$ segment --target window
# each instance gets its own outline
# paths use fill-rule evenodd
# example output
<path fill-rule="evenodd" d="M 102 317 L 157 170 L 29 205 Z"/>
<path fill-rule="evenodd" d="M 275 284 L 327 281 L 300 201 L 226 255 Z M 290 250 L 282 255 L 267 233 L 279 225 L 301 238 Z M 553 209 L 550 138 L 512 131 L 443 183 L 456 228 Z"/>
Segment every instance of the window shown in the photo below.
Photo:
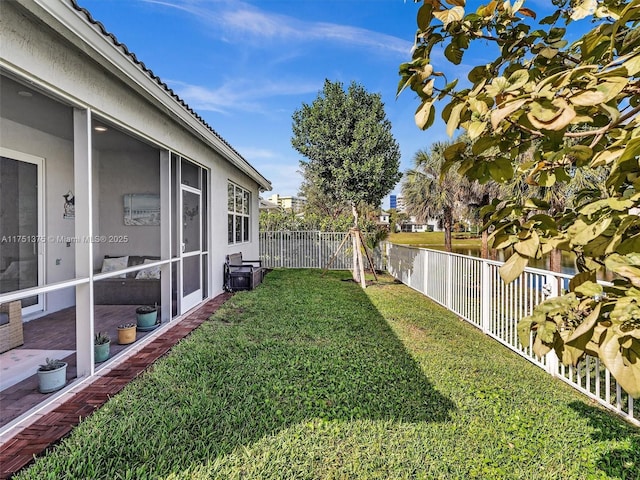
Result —
<path fill-rule="evenodd" d="M 250 192 L 229 182 L 228 187 L 228 244 L 247 242 L 249 241 L 250 207 Z"/>

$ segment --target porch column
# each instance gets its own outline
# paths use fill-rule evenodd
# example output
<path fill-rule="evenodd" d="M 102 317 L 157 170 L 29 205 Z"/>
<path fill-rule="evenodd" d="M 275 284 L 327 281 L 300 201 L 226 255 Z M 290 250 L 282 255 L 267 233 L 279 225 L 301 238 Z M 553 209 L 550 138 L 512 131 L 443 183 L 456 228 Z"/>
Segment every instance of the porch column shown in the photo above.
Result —
<path fill-rule="evenodd" d="M 93 353 L 94 316 L 93 301 L 93 244 L 91 240 L 93 236 L 92 213 L 92 171 L 91 110 L 75 108 L 73 112 L 74 138 L 74 178 L 75 200 L 75 268 L 76 278 L 89 278 L 88 282 L 77 285 L 76 290 L 76 346 L 77 374 L 78 378 L 92 375 L 94 370 Z"/>
<path fill-rule="evenodd" d="M 161 260 L 171 259 L 172 254 L 171 249 L 172 243 L 171 208 L 172 188 L 171 169 L 170 152 L 163 149 L 160 153 L 160 212 Z M 172 306 L 172 285 L 171 264 L 166 264 L 161 267 L 161 321 L 164 322 L 171 320 Z M 173 219 L 173 221 L 179 221 L 179 219 Z"/>

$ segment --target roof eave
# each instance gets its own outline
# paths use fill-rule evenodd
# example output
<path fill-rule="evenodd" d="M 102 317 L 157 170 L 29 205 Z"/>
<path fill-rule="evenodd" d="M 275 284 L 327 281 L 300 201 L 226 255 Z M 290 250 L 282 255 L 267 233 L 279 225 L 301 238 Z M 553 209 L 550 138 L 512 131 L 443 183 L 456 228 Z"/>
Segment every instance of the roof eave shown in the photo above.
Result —
<path fill-rule="evenodd" d="M 62 1 L 40 0 L 17 0 L 20 4 L 54 28 L 67 39 L 90 56 L 109 71 L 114 72 L 125 83 L 153 103 L 169 112 L 185 127 L 258 184 L 259 189 L 265 191 L 271 190 L 271 183 L 247 161 L 158 77 L 132 54 L 125 45 L 117 41 L 115 36 L 107 32 L 103 25 L 92 18 L 89 12 L 78 5 L 75 0 Z"/>

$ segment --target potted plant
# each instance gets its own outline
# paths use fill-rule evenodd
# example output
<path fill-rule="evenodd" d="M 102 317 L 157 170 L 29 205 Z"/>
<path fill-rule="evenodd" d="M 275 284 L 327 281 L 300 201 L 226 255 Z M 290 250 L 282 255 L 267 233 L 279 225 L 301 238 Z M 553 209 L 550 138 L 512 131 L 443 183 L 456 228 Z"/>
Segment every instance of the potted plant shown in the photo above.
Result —
<path fill-rule="evenodd" d="M 109 358 L 110 352 L 110 337 L 106 333 L 102 332 L 97 332 L 94 337 L 94 362 L 97 363 L 103 362 Z"/>
<path fill-rule="evenodd" d="M 66 377 L 67 363 L 57 359 L 52 359 L 46 358 L 46 363 L 39 366 L 37 372 L 39 383 L 39 391 L 42 393 L 48 393 L 56 391 L 62 388 L 66 385 Z"/>
<path fill-rule="evenodd" d="M 152 330 L 160 324 L 159 319 L 157 309 L 158 311 L 157 305 L 152 306 L 141 306 L 136 308 L 137 325 L 137 329 L 141 331 L 147 331 Z"/>
<path fill-rule="evenodd" d="M 129 344 L 135 342 L 136 338 L 136 323 L 129 323 L 125 324 L 117 326 L 118 334 L 118 343 L 122 345 Z"/>

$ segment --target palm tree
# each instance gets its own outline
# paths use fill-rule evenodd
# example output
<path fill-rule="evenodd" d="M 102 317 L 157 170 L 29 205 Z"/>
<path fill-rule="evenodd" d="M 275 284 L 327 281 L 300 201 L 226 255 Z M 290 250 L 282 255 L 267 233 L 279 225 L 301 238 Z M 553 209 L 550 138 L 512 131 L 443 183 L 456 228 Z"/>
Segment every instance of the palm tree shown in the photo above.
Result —
<path fill-rule="evenodd" d="M 423 222 L 430 218 L 438 219 L 442 223 L 445 235 L 445 249 L 450 252 L 452 250 L 451 235 L 455 218 L 460 218 L 468 208 L 471 185 L 469 181 L 452 169 L 441 174 L 442 168 L 445 162 L 444 150 L 454 143 L 448 142 L 436 142 L 427 150 L 419 150 L 414 156 L 414 168 L 406 172 L 401 189 L 409 214 L 415 216 L 417 220 Z"/>

